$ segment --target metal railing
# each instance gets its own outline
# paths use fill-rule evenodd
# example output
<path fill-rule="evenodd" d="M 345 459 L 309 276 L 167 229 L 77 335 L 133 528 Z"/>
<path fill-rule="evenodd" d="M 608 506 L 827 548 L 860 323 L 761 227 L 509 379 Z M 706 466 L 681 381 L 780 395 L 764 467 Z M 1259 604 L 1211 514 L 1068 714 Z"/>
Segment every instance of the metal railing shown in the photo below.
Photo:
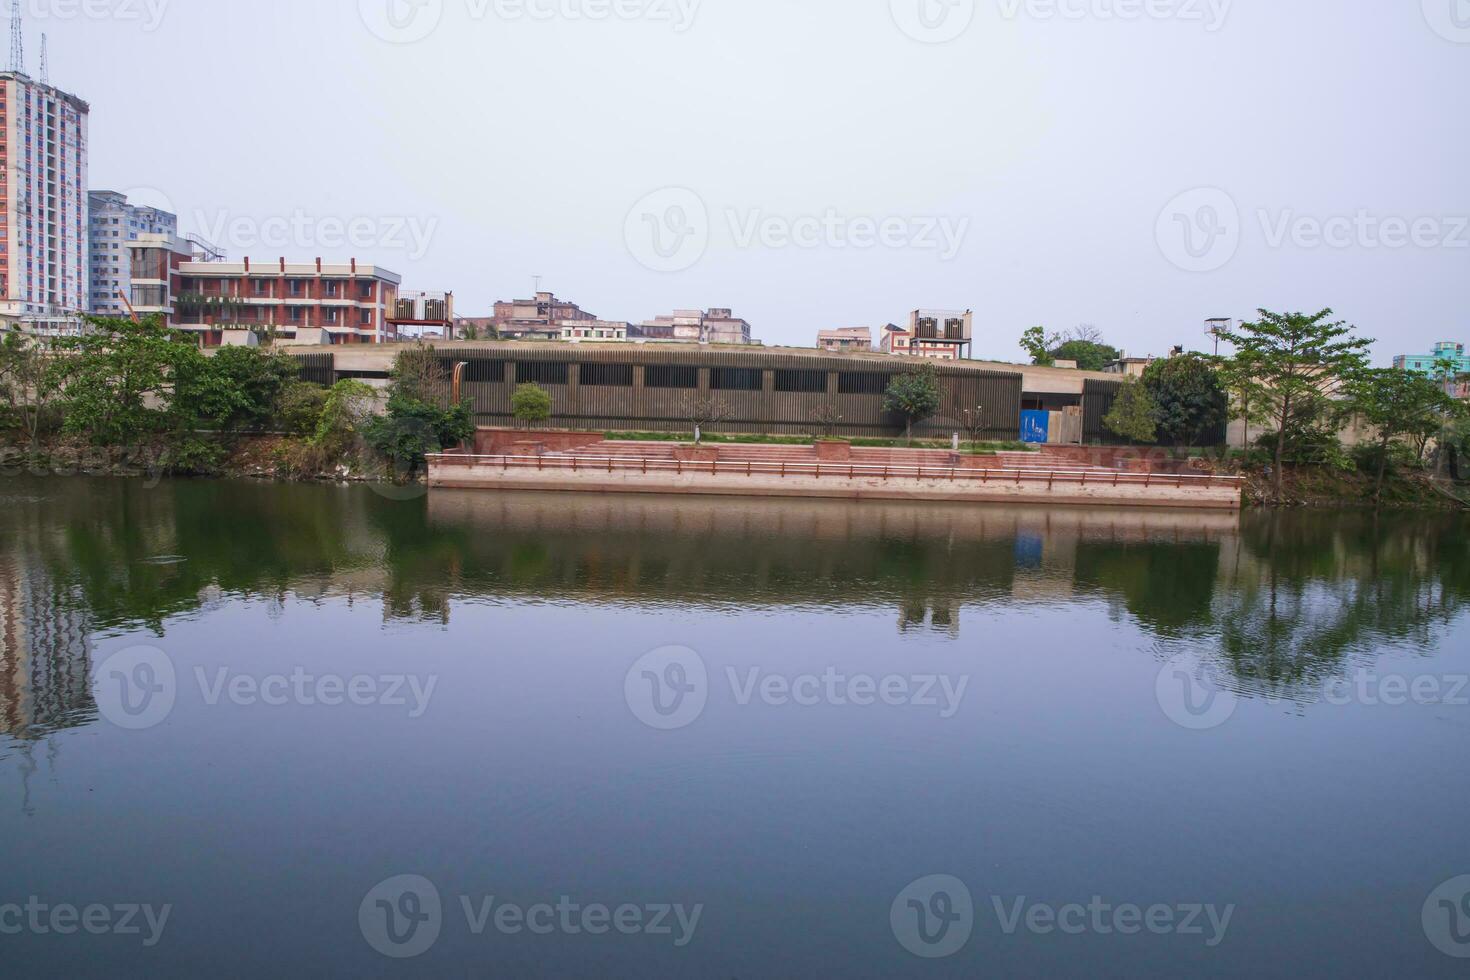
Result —
<path fill-rule="evenodd" d="M 509 470 L 566 471 L 591 474 L 635 471 L 644 474 L 763 476 L 833 478 L 867 478 L 979 482 L 983 485 L 1038 483 L 1105 487 L 1241 488 L 1244 480 L 1236 476 L 1139 473 L 1120 471 L 1020 469 L 942 466 L 903 466 L 871 464 L 742 460 L 732 461 L 615 456 L 543 455 L 479 455 L 450 453 L 428 455 L 429 464 L 446 467 L 488 467 Z"/>

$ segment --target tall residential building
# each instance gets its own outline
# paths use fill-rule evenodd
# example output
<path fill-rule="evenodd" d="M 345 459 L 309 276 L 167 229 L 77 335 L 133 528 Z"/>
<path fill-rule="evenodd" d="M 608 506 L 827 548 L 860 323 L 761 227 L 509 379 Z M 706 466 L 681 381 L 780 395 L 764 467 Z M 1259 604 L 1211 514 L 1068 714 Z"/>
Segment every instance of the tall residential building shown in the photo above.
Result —
<path fill-rule="evenodd" d="M 123 299 L 132 297 L 129 242 L 137 240 L 140 235 L 177 236 L 177 216 L 159 208 L 131 205 L 124 194 L 112 191 L 94 191 L 89 193 L 90 311 L 96 315 L 120 317 L 129 313 Z"/>
<path fill-rule="evenodd" d="M 203 346 L 248 342 L 250 335 L 270 334 L 280 341 L 323 344 L 383 343 L 397 338 L 392 320 L 401 278 L 388 270 L 352 261 L 343 264 L 268 262 L 195 261 L 191 243 L 162 235 L 140 235 L 131 245 L 132 307 L 139 316 L 161 314 L 168 325 L 200 335 Z"/>
<path fill-rule="evenodd" d="M 0 73 L 0 320 L 40 333 L 54 334 L 80 331 L 80 314 L 89 308 L 87 161 L 88 104 L 79 98 L 14 70 Z"/>

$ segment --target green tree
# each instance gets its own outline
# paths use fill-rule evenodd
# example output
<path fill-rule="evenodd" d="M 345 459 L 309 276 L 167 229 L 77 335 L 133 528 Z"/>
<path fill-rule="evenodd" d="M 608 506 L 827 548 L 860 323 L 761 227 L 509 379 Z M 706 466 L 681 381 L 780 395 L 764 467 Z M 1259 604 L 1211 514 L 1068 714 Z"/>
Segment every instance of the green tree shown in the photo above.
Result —
<path fill-rule="evenodd" d="M 1054 362 L 1050 349 L 1052 345 L 1043 326 L 1033 326 L 1023 333 L 1020 343 L 1021 347 L 1031 357 L 1033 365 L 1042 366 L 1051 366 Z"/>
<path fill-rule="evenodd" d="M 1319 415 L 1328 410 L 1331 397 L 1339 394 L 1347 380 L 1365 368 L 1371 340 L 1356 337 L 1353 326 L 1332 319 L 1333 311 L 1327 308 L 1311 316 L 1303 313 L 1280 314 L 1260 309 L 1258 321 L 1242 324 L 1237 330 L 1221 332 L 1221 339 L 1233 345 L 1244 362 L 1255 368 L 1275 434 L 1274 496 L 1278 502 L 1282 499 L 1284 462 L 1289 428 L 1303 411 Z"/>
<path fill-rule="evenodd" d="M 533 383 L 523 383 L 516 387 L 511 399 L 512 413 L 516 420 L 527 428 L 550 419 L 553 407 L 552 397 L 546 390 Z"/>
<path fill-rule="evenodd" d="M 886 411 L 900 415 L 904 419 L 906 427 L 906 441 L 911 443 L 914 424 L 934 416 L 941 406 L 943 394 L 938 378 L 938 372 L 933 364 L 927 362 L 907 368 L 893 378 L 884 395 L 883 406 Z"/>
<path fill-rule="evenodd" d="M 1062 361 L 1076 361 L 1079 370 L 1100 372 L 1121 357 L 1121 352 L 1116 348 L 1105 344 L 1082 340 L 1066 340 L 1049 352 L 1053 362 Z"/>
<path fill-rule="evenodd" d="M 20 427 L 32 449 L 37 447 L 49 405 L 56 392 L 50 349 L 43 340 L 27 336 L 18 330 L 9 330 L 0 339 L 0 402 L 6 406 L 15 423 Z"/>
<path fill-rule="evenodd" d="M 1406 437 L 1425 440 L 1443 431 L 1459 407 L 1440 382 L 1424 375 L 1393 368 L 1363 370 L 1354 377 L 1349 386 L 1353 409 L 1378 430 L 1379 438 L 1375 487 L 1375 501 L 1381 503 L 1391 444 L 1397 439 Z"/>
<path fill-rule="evenodd" d="M 297 362 L 288 355 L 242 346 L 217 348 L 210 356 L 184 356 L 178 361 L 171 408 L 180 424 L 188 429 L 199 426 L 229 433 L 267 428 L 274 420 L 282 392 L 296 379 L 299 369 Z"/>
<path fill-rule="evenodd" d="M 91 329 L 78 337 L 59 338 L 56 342 L 58 352 L 66 355 L 56 358 L 54 379 L 61 392 L 59 402 L 65 415 L 64 430 L 86 436 L 99 445 L 132 445 L 177 427 L 171 408 L 174 381 L 181 372 L 197 371 L 197 360 L 203 358 L 195 344 L 179 332 L 168 329 L 157 315 L 135 321 L 115 318 L 86 318 Z"/>
<path fill-rule="evenodd" d="M 1178 446 L 1199 446 L 1207 434 L 1227 420 L 1228 399 L 1216 368 L 1209 358 L 1195 354 L 1185 354 L 1155 361 L 1143 372 L 1142 383 L 1153 405 L 1158 437 L 1163 441 Z"/>
<path fill-rule="evenodd" d="M 472 408 L 468 398 L 452 405 L 449 374 L 433 347 L 421 343 L 397 355 L 391 377 L 385 415 L 371 420 L 364 428 L 364 436 L 368 444 L 392 464 L 397 478 L 407 481 L 413 478 L 426 463 L 426 456 L 466 441 L 473 435 L 475 427 Z"/>
<path fill-rule="evenodd" d="M 1103 419 L 1104 426 L 1115 434 L 1136 443 L 1152 444 L 1157 440 L 1156 408 L 1146 386 L 1137 379 L 1130 378 L 1123 383 L 1108 414 Z"/>

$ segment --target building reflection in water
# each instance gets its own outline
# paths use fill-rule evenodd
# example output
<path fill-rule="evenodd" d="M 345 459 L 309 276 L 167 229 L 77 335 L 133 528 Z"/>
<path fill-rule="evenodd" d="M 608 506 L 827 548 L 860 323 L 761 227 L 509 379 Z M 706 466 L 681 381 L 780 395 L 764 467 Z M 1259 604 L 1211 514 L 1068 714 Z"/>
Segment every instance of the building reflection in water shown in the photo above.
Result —
<path fill-rule="evenodd" d="M 1463 609 L 1470 587 L 1470 562 L 1461 518 L 1294 514 L 1268 515 L 1136 510 L 1037 509 L 873 502 L 644 497 L 437 491 L 422 501 L 391 501 L 362 488 L 179 482 L 148 490 L 126 483 L 77 479 L 37 484 L 22 494 L 0 484 L 0 726 L 12 749 L 96 716 L 88 686 L 93 636 L 139 630 L 166 636 L 172 617 L 204 615 L 248 597 L 285 617 L 301 602 L 371 603 L 385 619 L 451 627 L 456 603 L 468 601 L 605 604 L 651 610 L 669 607 L 752 614 L 779 608 L 828 615 L 856 609 L 885 612 L 899 635 L 979 642 L 971 633 L 987 615 L 1019 609 L 1052 622 L 1054 635 L 1081 604 L 1099 605 L 1155 641 L 1188 643 L 1214 657 L 1242 691 L 1275 697 L 1297 697 L 1350 660 L 1395 644 L 1428 649 Z"/>

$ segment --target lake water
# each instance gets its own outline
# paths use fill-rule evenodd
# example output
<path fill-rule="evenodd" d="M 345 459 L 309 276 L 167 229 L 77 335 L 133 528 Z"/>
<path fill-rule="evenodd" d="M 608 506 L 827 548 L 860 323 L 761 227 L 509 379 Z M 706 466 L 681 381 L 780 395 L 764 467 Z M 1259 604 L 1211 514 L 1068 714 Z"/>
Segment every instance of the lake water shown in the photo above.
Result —
<path fill-rule="evenodd" d="M 1462 518 L 1206 514 L 443 492 L 401 501 L 366 488 L 92 480 L 0 481 L 0 974 L 7 976 L 1098 976 L 1465 976 L 1470 952 L 1470 687 L 1470 554 Z"/>

